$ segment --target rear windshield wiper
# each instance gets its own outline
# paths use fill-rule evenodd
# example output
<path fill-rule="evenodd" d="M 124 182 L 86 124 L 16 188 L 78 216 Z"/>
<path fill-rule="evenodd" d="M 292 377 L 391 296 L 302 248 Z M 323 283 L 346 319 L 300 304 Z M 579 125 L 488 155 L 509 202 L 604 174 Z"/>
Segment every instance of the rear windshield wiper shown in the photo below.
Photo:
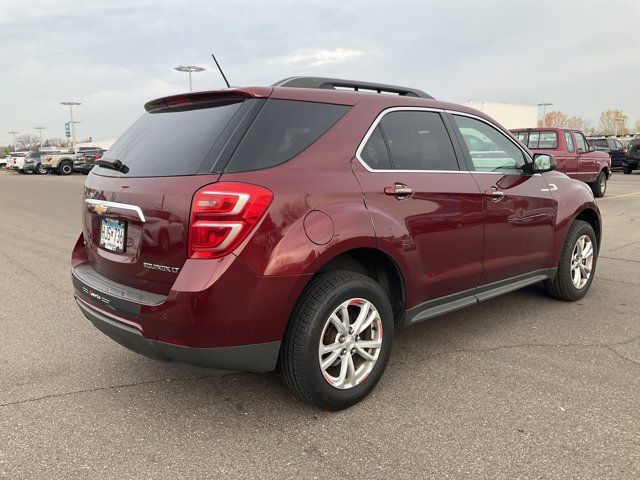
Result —
<path fill-rule="evenodd" d="M 110 169 L 124 173 L 128 173 L 129 169 L 124 163 L 117 159 L 112 159 L 114 160 L 102 158 L 95 161 L 95 164 L 101 167 Z"/>

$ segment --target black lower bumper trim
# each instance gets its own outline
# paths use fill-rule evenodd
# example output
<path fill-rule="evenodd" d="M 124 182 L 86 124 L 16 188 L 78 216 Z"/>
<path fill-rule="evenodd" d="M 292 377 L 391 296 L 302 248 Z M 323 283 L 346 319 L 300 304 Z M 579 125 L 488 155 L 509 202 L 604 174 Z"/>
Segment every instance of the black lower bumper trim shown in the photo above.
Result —
<path fill-rule="evenodd" d="M 82 312 L 92 323 L 97 329 L 123 346 L 148 357 L 182 365 L 221 371 L 266 372 L 274 370 L 276 366 L 280 345 L 279 341 L 266 343 L 228 347 L 204 348 L 198 348 L 182 346 L 145 338 L 138 329 L 112 319 L 92 308 L 84 302 L 75 298 Z"/>

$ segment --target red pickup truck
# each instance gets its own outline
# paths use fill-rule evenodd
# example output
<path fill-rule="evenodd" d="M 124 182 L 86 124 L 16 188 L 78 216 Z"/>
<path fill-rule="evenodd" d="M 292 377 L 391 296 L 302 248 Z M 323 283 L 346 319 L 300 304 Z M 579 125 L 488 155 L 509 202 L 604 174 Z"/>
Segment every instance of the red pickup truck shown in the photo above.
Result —
<path fill-rule="evenodd" d="M 608 154 L 598 151 L 590 145 L 583 132 L 574 129 L 541 127 L 526 129 L 515 129 L 511 131 L 523 144 L 536 153 L 547 153 L 553 155 L 557 164 L 557 169 L 570 177 L 584 182 L 590 185 L 595 197 L 603 197 L 606 191 L 608 180 L 611 174 L 611 160 Z"/>

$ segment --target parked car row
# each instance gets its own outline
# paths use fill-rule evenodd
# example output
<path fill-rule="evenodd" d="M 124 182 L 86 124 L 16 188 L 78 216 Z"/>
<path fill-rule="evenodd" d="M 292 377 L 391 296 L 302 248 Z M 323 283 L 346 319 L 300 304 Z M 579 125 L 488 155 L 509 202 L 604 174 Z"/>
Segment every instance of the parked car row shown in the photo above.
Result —
<path fill-rule="evenodd" d="M 10 152 L 6 158 L 6 163 L 5 168 L 15 170 L 20 173 L 29 174 L 37 174 L 54 173 L 64 175 L 69 175 L 74 172 L 78 172 L 88 174 L 95 165 L 95 161 L 101 158 L 106 151 L 104 149 L 92 147 L 80 147 L 78 154 L 71 150 L 63 152 L 57 151 L 34 151 Z"/>

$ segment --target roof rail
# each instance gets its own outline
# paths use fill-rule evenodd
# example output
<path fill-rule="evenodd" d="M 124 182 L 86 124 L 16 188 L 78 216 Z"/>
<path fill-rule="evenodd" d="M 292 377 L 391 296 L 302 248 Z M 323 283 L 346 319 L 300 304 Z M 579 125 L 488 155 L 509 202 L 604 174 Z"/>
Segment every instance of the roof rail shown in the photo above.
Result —
<path fill-rule="evenodd" d="M 397 94 L 401 96 L 408 96 L 429 99 L 433 99 L 433 97 L 420 90 L 412 88 L 374 83 L 350 80 L 320 77 L 289 77 L 273 84 L 274 87 L 290 87 L 305 88 L 328 89 L 338 90 L 343 89 L 352 89 L 355 91 L 363 91 L 369 93 L 388 93 Z"/>

